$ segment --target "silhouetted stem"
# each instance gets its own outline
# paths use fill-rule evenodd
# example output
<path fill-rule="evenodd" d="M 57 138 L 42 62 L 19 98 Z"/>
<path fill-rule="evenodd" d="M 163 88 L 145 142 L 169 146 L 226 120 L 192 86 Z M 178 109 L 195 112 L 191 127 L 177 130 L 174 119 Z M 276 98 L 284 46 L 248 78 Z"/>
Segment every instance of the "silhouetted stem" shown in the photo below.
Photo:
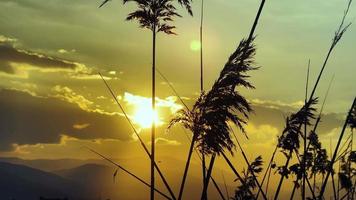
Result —
<path fill-rule="evenodd" d="M 229 166 L 235 174 L 242 185 L 246 185 L 245 181 L 243 179 L 235 168 L 231 162 L 225 154 L 223 151 L 221 154 Z M 255 196 L 254 195 L 250 190 L 251 189 L 247 188 L 248 192 L 251 196 Z"/>
<path fill-rule="evenodd" d="M 332 173 L 331 177 L 332 175 L 332 183 L 333 191 L 334 199 L 337 200 L 337 195 L 335 186 L 334 173 Z"/>
<path fill-rule="evenodd" d="M 100 156 L 101 157 L 114 165 L 119 168 L 126 173 L 133 177 L 140 182 L 147 186 L 151 188 L 151 185 L 131 172 L 120 165 L 116 163 L 107 157 L 92 149 L 88 147 L 85 148 L 87 148 L 94 153 Z M 162 192 L 155 188 L 154 187 L 154 191 L 155 191 L 167 199 L 171 200 L 171 198 L 166 195 Z"/>
<path fill-rule="evenodd" d="M 290 198 L 290 200 L 293 200 L 295 191 L 297 186 L 297 183 L 294 183 L 294 185 Z M 297 180 L 296 179 L 296 181 L 297 181 Z"/>
<path fill-rule="evenodd" d="M 349 111 L 345 121 L 340 135 L 338 141 L 332 158 L 330 162 L 329 170 L 327 170 L 327 173 L 325 179 L 322 184 L 319 196 L 320 199 L 322 199 L 323 195 L 324 194 L 328 179 L 333 168 L 333 165 L 335 161 L 339 147 L 345 131 L 348 124 L 349 119 L 351 115 L 352 110 L 354 107 L 356 102 L 356 98 L 355 97 L 352 105 Z"/>
<path fill-rule="evenodd" d="M 201 12 L 200 29 L 200 88 L 201 94 L 204 90 L 204 83 L 203 76 L 204 78 L 203 67 L 203 27 L 204 9 L 204 0 L 201 0 Z M 206 170 L 205 157 L 204 153 L 202 153 L 202 171 L 203 189 L 205 186 Z"/>
<path fill-rule="evenodd" d="M 204 9 L 204 0 L 201 0 L 201 12 L 200 29 L 200 87 L 201 93 L 204 89 L 204 85 L 203 76 L 204 78 L 203 69 L 203 25 Z"/>
<path fill-rule="evenodd" d="M 265 189 L 266 193 L 266 197 L 268 195 L 268 191 L 270 179 L 271 174 L 272 170 L 271 166 L 269 169 L 267 182 L 266 187 L 266 191 Z M 258 193 L 256 198 L 257 200 L 258 197 Z"/>
<path fill-rule="evenodd" d="M 277 200 L 279 195 L 280 190 L 285 176 L 283 175 L 285 174 L 281 174 L 281 177 L 279 183 L 277 187 L 277 189 L 275 193 L 274 200 Z M 290 150 L 290 151 L 285 164 L 283 168 L 284 171 L 287 167 L 288 167 L 290 159 L 291 159 L 292 154 L 292 150 Z"/>
<path fill-rule="evenodd" d="M 214 185 L 220 196 L 222 200 L 226 200 L 225 199 L 224 195 L 218 185 L 212 175 L 211 178 L 211 179 Z M 194 150 L 194 151 L 200 160 L 201 161 L 202 159 L 199 152 L 195 149 Z M 189 142 L 190 140 L 190 139 L 188 135 L 186 135 L 188 140 Z M 207 172 L 207 169 L 206 170 Z"/>
<path fill-rule="evenodd" d="M 256 28 L 261 14 L 265 3 L 265 0 L 262 0 L 259 8 L 257 12 L 257 14 L 252 27 L 248 38 L 247 47 L 249 43 L 252 39 Z"/>
<path fill-rule="evenodd" d="M 152 116 L 151 115 L 152 120 L 151 135 L 151 188 L 150 199 L 153 200 L 154 200 L 154 195 L 155 177 L 155 172 L 154 168 L 155 160 L 155 123 L 154 116 Z M 152 85 L 152 99 L 151 97 L 152 105 L 152 115 L 155 111 L 155 77 L 156 53 L 156 24 L 153 25 L 152 38 Z"/>
<path fill-rule="evenodd" d="M 206 175 L 206 162 L 204 153 L 201 153 L 202 158 L 201 160 L 202 170 L 202 174 L 203 188 L 205 188 L 205 185 L 206 181 L 205 183 Z"/>
<path fill-rule="evenodd" d="M 305 155 L 306 157 L 307 149 L 307 122 L 305 119 L 304 128 L 304 154 L 302 165 L 303 176 L 302 189 L 302 200 L 305 200 L 305 188 L 306 170 L 306 159 L 304 159 Z M 305 104 L 307 103 L 308 89 L 309 77 L 310 63 L 310 59 L 308 63 L 307 74 L 306 82 L 305 93 Z"/>
<path fill-rule="evenodd" d="M 267 193 L 269 182 L 270 178 L 269 180 L 270 173 L 268 173 L 270 169 L 271 172 L 271 166 L 273 161 L 278 148 L 278 146 L 277 144 L 273 152 L 267 168 L 262 180 L 261 184 L 262 186 L 264 182 L 267 174 L 269 174 L 267 181 L 266 188 L 266 193 Z M 262 189 L 259 189 L 257 193 L 256 199 L 258 198 L 259 194 Z"/>
<path fill-rule="evenodd" d="M 236 141 L 245 161 L 248 166 L 248 168 L 252 175 L 256 184 L 261 192 L 264 199 L 267 200 L 267 198 L 264 192 L 263 192 L 261 184 L 259 183 L 257 178 L 251 167 L 250 162 L 249 162 L 247 157 L 243 149 L 242 148 L 242 147 L 237 139 L 236 135 L 234 134 Z"/>
<path fill-rule="evenodd" d="M 215 164 L 216 153 L 214 153 L 211 158 L 208 170 L 206 176 L 204 186 L 201 197 L 201 200 L 207 200 L 207 193 L 208 187 L 210 180 L 210 178 L 212 173 L 214 162 Z"/>
<path fill-rule="evenodd" d="M 130 119 L 120 103 L 117 98 L 113 91 L 109 85 L 100 73 L 99 74 L 103 81 L 113 98 L 124 115 L 132 129 L 133 129 L 135 135 L 138 139 L 141 145 L 148 156 L 149 156 L 150 160 L 152 160 L 151 154 L 150 153 L 147 147 L 143 141 L 141 137 Z M 156 162 L 154 162 L 154 166 L 159 174 L 164 184 L 172 197 L 172 199 L 176 199 L 173 192 L 170 187 L 163 174 L 158 166 Z"/>
<path fill-rule="evenodd" d="M 181 97 L 170 82 L 169 81 L 164 75 L 165 74 L 161 73 L 156 67 L 156 70 L 159 74 L 169 86 L 174 93 L 179 99 L 183 105 L 184 105 L 187 110 L 189 110 L 189 109 Z M 225 198 L 221 190 L 213 177 L 211 175 L 211 179 L 220 196 L 223 200 L 225 200 Z M 196 152 L 198 156 L 198 157 L 201 161 L 202 159 L 199 154 L 199 152 Z M 188 135 L 187 134 L 187 139 L 190 140 Z M 205 167 L 205 172 L 206 170 L 206 165 Z"/>
<path fill-rule="evenodd" d="M 179 196 L 178 195 L 178 200 L 181 200 L 183 195 L 184 188 L 187 175 L 188 172 L 191 159 L 191 158 L 193 151 L 196 139 L 197 135 L 196 137 L 197 134 L 194 134 L 191 142 L 188 154 L 188 156 L 185 167 L 182 180 L 180 187 Z"/>
<path fill-rule="evenodd" d="M 332 52 L 338 42 L 341 38 L 343 34 L 346 30 L 349 25 L 348 24 L 345 28 L 344 26 L 344 23 L 345 19 L 350 7 L 352 0 L 349 0 L 348 6 L 345 12 L 344 11 L 344 15 L 340 25 L 337 31 L 336 32 L 335 37 L 334 37 L 331 45 L 327 53 L 326 57 L 324 61 L 313 88 L 309 98 L 308 102 L 310 102 L 313 100 L 315 92 L 317 88 L 322 75 L 325 68 Z M 281 181 L 282 183 L 283 181 L 284 176 L 282 176 L 280 182 L 279 187 L 277 190 L 276 194 L 277 194 L 279 193 Z M 323 193 L 325 189 L 325 185 L 323 183 L 323 189 L 321 194 Z M 275 197 L 275 199 L 279 196 L 277 195 Z"/>
<path fill-rule="evenodd" d="M 222 200 L 226 200 L 223 193 L 222 192 L 218 186 L 214 178 L 211 176 L 211 179 L 220 196 L 222 199 Z M 229 200 L 229 197 L 228 198 Z"/>
<path fill-rule="evenodd" d="M 229 194 L 227 186 L 223 172 L 222 171 L 222 176 L 224 184 L 226 194 L 228 199 L 229 199 Z"/>
<path fill-rule="evenodd" d="M 314 200 L 315 198 L 316 200 L 316 197 L 313 189 L 311 184 L 310 183 L 309 179 L 305 179 L 312 194 Z M 294 151 L 300 165 L 301 165 L 301 161 L 299 157 L 298 153 L 296 150 Z"/>

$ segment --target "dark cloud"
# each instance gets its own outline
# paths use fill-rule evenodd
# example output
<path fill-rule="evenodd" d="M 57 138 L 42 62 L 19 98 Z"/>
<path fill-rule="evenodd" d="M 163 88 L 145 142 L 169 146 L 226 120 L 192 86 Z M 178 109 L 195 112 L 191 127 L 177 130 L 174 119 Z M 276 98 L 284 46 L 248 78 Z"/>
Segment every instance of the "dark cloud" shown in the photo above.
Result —
<path fill-rule="evenodd" d="M 286 119 L 292 112 L 296 112 L 298 110 L 290 108 L 286 109 L 285 105 L 277 106 L 276 104 L 273 108 L 268 105 L 260 104 L 258 105 L 253 105 L 254 113 L 250 115 L 250 121 L 254 124 L 259 125 L 268 124 L 275 127 L 280 131 L 284 128 Z M 332 113 L 325 113 L 327 114 L 322 114 L 321 118 L 321 122 L 318 127 L 318 134 L 324 134 L 329 132 L 333 129 L 342 126 L 343 121 L 340 118 L 340 114 Z"/>
<path fill-rule="evenodd" d="M 18 49 L 9 44 L 5 43 L 0 43 L 0 71 L 2 71 L 8 73 L 12 73 L 14 72 L 10 64 L 11 63 L 22 63 L 31 65 L 35 67 L 46 68 L 53 68 L 70 69 L 74 69 L 78 66 L 74 63 L 70 62 L 40 54 L 23 50 Z"/>
<path fill-rule="evenodd" d="M 81 139 L 92 139 L 103 138 L 125 140 L 130 140 L 132 132 L 124 118 L 120 116 L 103 114 L 85 111 L 79 108 L 76 104 L 72 104 L 55 98 L 51 98 L 35 97 L 23 92 L 2 89 L 0 92 L 0 134 L 1 138 L 0 143 L 0 151 L 9 151 L 14 143 L 21 145 L 24 144 L 50 143 L 59 143 L 61 134 L 63 134 Z"/>

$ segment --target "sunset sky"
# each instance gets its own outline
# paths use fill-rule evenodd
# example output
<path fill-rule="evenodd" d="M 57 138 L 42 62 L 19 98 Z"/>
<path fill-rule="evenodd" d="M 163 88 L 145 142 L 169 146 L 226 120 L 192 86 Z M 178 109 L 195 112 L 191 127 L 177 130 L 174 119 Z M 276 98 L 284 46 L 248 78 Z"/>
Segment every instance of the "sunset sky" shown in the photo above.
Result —
<path fill-rule="evenodd" d="M 83 146 L 90 146 L 109 156 L 117 158 L 147 158 L 133 134 L 132 130 L 108 92 L 97 73 L 101 72 L 111 86 L 145 141 L 149 145 L 150 132 L 149 123 L 151 80 L 151 32 L 140 28 L 138 24 L 125 21 L 126 15 L 135 8 L 134 3 L 124 7 L 120 0 L 113 0 L 99 10 L 100 0 L 0 0 L 0 156 L 13 156 L 27 159 L 50 158 L 97 158 Z M 256 43 L 257 47 L 256 64 L 260 69 L 250 73 L 255 90 L 241 90 L 242 94 L 251 102 L 255 111 L 246 128 L 249 140 L 237 131 L 238 137 L 252 159 L 260 154 L 267 160 L 273 150 L 288 113 L 300 108 L 303 104 L 308 59 L 311 59 L 311 85 L 315 81 L 347 2 L 339 0 L 302 0 L 298 1 L 268 0 L 257 29 Z M 256 0 L 206 0 L 204 26 L 204 60 L 205 90 L 209 90 L 230 54 L 234 51 L 240 40 L 247 35 L 260 1 Z M 199 93 L 199 6 L 200 1 L 194 1 L 193 7 L 194 17 L 189 16 L 180 6 L 178 11 L 184 16 L 175 20 L 177 36 L 159 34 L 157 40 L 157 67 L 166 76 L 190 107 Z M 355 65 L 356 27 L 352 24 L 332 56 L 316 94 L 322 99 L 334 73 L 335 77 L 327 102 L 319 134 L 325 145 L 334 144 L 356 91 L 355 76 Z M 171 90 L 161 77 L 157 74 L 157 110 L 158 116 L 157 155 L 158 159 L 167 157 L 184 160 L 187 153 L 188 141 L 185 134 L 192 134 L 178 125 L 167 132 L 168 122 L 182 106 Z M 352 4 L 347 22 L 355 22 L 356 4 Z"/>

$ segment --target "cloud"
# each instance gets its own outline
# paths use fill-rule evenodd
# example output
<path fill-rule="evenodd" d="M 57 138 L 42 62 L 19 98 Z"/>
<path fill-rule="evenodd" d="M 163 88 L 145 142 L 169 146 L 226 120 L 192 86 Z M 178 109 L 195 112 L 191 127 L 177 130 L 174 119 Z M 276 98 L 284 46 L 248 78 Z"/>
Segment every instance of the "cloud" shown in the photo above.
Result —
<path fill-rule="evenodd" d="M 92 112 L 82 109 L 77 105 L 64 100 L 72 101 L 71 97 L 63 97 L 69 99 L 60 99 L 53 97 L 45 97 L 33 96 L 27 93 L 20 91 L 8 90 L 4 89 L 0 91 L 0 133 L 1 137 L 0 144 L 0 151 L 9 151 L 14 149 L 13 143 L 19 145 L 45 143 L 59 143 L 62 134 L 80 139 L 96 139 L 101 138 L 122 140 L 125 141 L 132 140 L 131 133 L 132 131 L 128 125 L 126 119 L 119 115 L 115 114 L 110 115 L 97 112 Z M 84 99 L 78 98 L 78 101 L 82 101 L 87 103 Z M 89 125 L 84 128 L 83 124 L 91 124 Z M 78 125 L 82 126 L 78 129 Z"/>
<path fill-rule="evenodd" d="M 154 116 L 157 126 L 163 125 L 165 121 L 170 116 L 171 116 L 180 109 L 183 108 L 180 104 L 176 103 L 177 99 L 176 97 L 170 96 L 163 99 L 156 97 L 156 111 L 154 114 L 152 111 L 151 98 L 132 94 L 128 92 L 124 92 L 124 97 L 119 96 L 118 99 L 122 99 L 128 106 L 133 108 L 133 112 L 132 116 L 133 122 L 139 125 L 143 128 L 149 128 L 152 120 L 152 116 Z"/>
<path fill-rule="evenodd" d="M 56 86 L 52 88 L 52 90 L 55 94 L 54 97 L 58 98 L 73 104 L 77 104 L 80 108 L 86 111 L 93 111 L 89 108 L 93 107 L 94 102 L 91 101 L 87 99 L 83 96 L 76 93 L 71 89 L 68 87 L 57 85 Z"/>
<path fill-rule="evenodd" d="M 280 131 L 284 129 L 285 123 L 286 118 L 292 113 L 298 111 L 302 106 L 302 102 L 287 103 L 279 101 L 252 100 L 252 108 L 254 109 L 254 113 L 250 115 L 250 122 L 258 126 L 268 124 L 276 128 Z M 321 115 L 321 122 L 318 128 L 318 134 L 324 134 L 341 125 L 343 121 L 342 116 L 344 114 L 336 113 L 326 113 Z M 320 113 L 316 112 L 317 116 Z"/>
<path fill-rule="evenodd" d="M 0 72 L 2 76 L 22 78 L 28 78 L 31 71 L 39 72 L 44 73 L 53 73 L 64 72 L 68 74 L 70 78 L 87 80 L 90 79 L 99 79 L 99 76 L 93 73 L 94 68 L 88 67 L 82 63 L 66 60 L 58 57 L 54 57 L 43 53 L 39 53 L 35 51 L 25 50 L 18 47 L 22 46 L 17 39 L 7 37 L 0 35 Z M 56 52 L 63 54 L 70 51 L 61 49 Z M 112 79 L 109 77 L 103 77 L 106 79 Z M 69 52 L 73 52 L 76 50 L 72 50 Z"/>
<path fill-rule="evenodd" d="M 90 126 L 90 124 L 89 123 L 85 123 L 83 124 L 75 124 L 74 123 L 73 128 L 80 130 L 84 129 Z"/>
<path fill-rule="evenodd" d="M 0 35 L 0 43 L 6 43 L 10 44 L 16 42 L 17 40 L 17 39 L 4 36 L 5 35 Z"/>
<path fill-rule="evenodd" d="M 101 76 L 99 74 L 95 74 L 81 73 L 77 73 L 79 74 L 74 74 L 70 77 L 72 78 L 82 80 L 101 80 Z M 107 76 L 103 76 L 103 78 L 106 80 L 110 80 L 114 78 L 112 78 Z M 117 79 L 116 77 L 113 79 Z"/>
<path fill-rule="evenodd" d="M 161 138 L 156 138 L 155 143 L 158 145 L 168 145 L 177 146 L 182 144 L 176 140 L 170 140 L 165 138 L 159 137 Z"/>
<path fill-rule="evenodd" d="M 275 109 L 279 109 L 283 108 L 283 110 L 294 110 L 300 108 L 304 105 L 304 101 L 299 101 L 290 103 L 286 103 L 281 101 L 273 101 L 257 99 L 252 99 L 250 102 L 255 105 L 259 105 L 270 108 Z"/>
<path fill-rule="evenodd" d="M 173 96 L 170 96 L 163 99 L 156 97 L 156 106 L 158 109 L 161 108 L 170 108 L 168 109 L 172 112 L 170 113 L 173 114 L 179 110 L 183 108 L 181 104 L 176 103 L 177 101 L 177 97 Z M 135 105 L 149 107 L 151 106 L 151 98 L 138 95 L 135 95 L 128 92 L 125 92 L 124 95 L 124 101 L 129 105 Z"/>
<path fill-rule="evenodd" d="M 79 66 L 75 63 L 57 58 L 56 58 L 41 54 L 20 49 L 8 44 L 0 42 L 0 52 L 1 50 L 0 59 L 0 70 L 4 72 L 13 74 L 17 65 L 13 64 L 24 64 L 39 68 L 50 69 L 58 69 L 73 70 Z"/>
<path fill-rule="evenodd" d="M 61 54 L 64 54 L 73 53 L 77 51 L 74 49 L 69 50 L 63 49 L 58 49 L 57 52 Z"/>
<path fill-rule="evenodd" d="M 280 133 L 281 130 L 277 130 L 279 129 L 275 127 L 268 124 L 264 124 L 260 125 L 257 126 L 252 123 L 251 123 L 247 126 L 246 127 L 246 132 L 251 141 L 255 144 L 274 145 L 276 144 L 277 137 Z"/>

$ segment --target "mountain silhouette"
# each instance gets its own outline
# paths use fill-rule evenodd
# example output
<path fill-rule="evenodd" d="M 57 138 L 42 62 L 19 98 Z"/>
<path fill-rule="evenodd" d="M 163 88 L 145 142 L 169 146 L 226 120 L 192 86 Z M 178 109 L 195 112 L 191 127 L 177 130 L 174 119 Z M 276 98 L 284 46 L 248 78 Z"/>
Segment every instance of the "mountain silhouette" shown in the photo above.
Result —
<path fill-rule="evenodd" d="M 4 162 L 0 162 L 0 199 L 32 200 L 38 200 L 40 196 L 46 197 L 57 198 L 62 198 L 66 197 L 70 199 L 92 199 L 91 197 L 92 195 L 82 186 L 68 179 L 66 179 L 57 175 L 32 168 L 26 166 L 13 164 Z"/>

